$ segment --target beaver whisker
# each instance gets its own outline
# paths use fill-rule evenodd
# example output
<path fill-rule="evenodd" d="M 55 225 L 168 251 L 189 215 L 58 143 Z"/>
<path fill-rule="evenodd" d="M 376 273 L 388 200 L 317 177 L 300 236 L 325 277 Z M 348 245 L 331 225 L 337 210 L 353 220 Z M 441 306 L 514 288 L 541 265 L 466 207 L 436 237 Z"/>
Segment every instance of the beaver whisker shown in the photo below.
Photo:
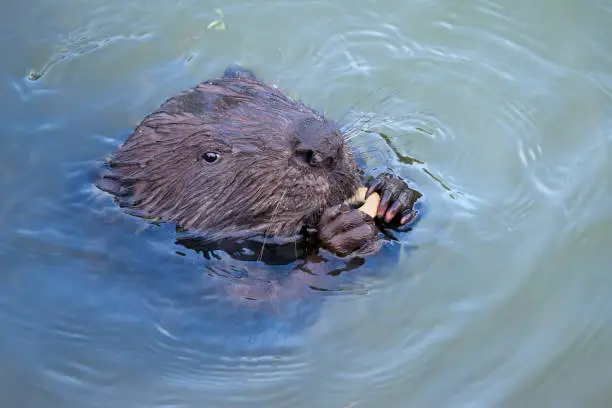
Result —
<path fill-rule="evenodd" d="M 344 125 L 344 127 L 349 128 L 353 128 L 359 123 L 363 123 L 361 122 L 367 119 L 370 120 L 377 115 L 371 112 L 361 112 L 350 122 Z"/>
<path fill-rule="evenodd" d="M 361 125 L 358 127 L 362 127 L 366 124 L 370 123 L 377 116 L 373 114 L 363 113 L 356 118 L 351 122 L 342 126 L 343 129 L 349 129 L 349 133 L 353 129 L 357 127 L 357 123 Z M 397 90 L 382 98 L 371 106 L 369 110 L 370 111 L 374 110 L 394 97 L 399 95 L 402 91 Z M 348 111 L 342 118 L 339 122 L 344 119 Z M 367 117 L 367 120 L 363 119 Z"/>
<path fill-rule="evenodd" d="M 363 133 L 367 133 L 368 129 L 364 129 L 365 125 L 369 124 L 366 122 L 362 122 L 364 123 L 360 123 L 360 125 L 350 129 L 343 134 L 343 136 L 346 143 L 355 137 Z"/>
<path fill-rule="evenodd" d="M 270 227 L 274 225 L 273 221 L 276 214 L 281 203 L 282 202 L 287 191 L 287 189 L 285 189 L 281 195 L 280 199 L 278 200 L 277 204 L 272 213 L 270 218 L 269 225 L 269 226 L 264 233 L 264 237 L 258 260 L 259 262 L 263 258 L 263 254 L 268 235 L 271 229 Z M 278 233 L 278 230 L 277 232 L 274 233 Z"/>
<path fill-rule="evenodd" d="M 378 116 L 372 113 L 363 113 L 358 116 L 352 121 L 342 126 L 344 130 L 345 129 L 351 129 L 355 128 L 359 124 L 363 125 L 368 123 L 372 121 L 372 120 Z M 374 105 L 370 110 L 376 109 L 380 105 L 385 102 L 397 95 L 393 94 L 385 97 L 379 102 Z"/>
<path fill-rule="evenodd" d="M 375 146 L 371 147 L 369 147 L 365 149 L 360 149 L 359 152 L 362 156 L 366 154 L 374 154 L 379 156 L 377 157 L 384 157 L 385 155 L 384 151 L 380 148 Z"/>
<path fill-rule="evenodd" d="M 347 142 L 358 136 L 362 133 L 360 129 L 353 132 L 352 133 L 351 135 L 349 132 L 349 136 L 344 139 L 347 141 Z"/>
<path fill-rule="evenodd" d="M 373 94 L 386 87 L 387 86 L 383 85 L 370 92 L 353 103 L 338 120 L 338 123 L 341 123 L 351 110 L 352 110 L 357 106 L 366 98 L 368 98 L 373 95 Z"/>
<path fill-rule="evenodd" d="M 354 136 L 363 134 L 374 133 L 378 133 L 377 128 L 383 127 L 388 125 L 394 123 L 394 120 L 390 119 L 383 122 L 373 123 L 373 118 L 363 122 L 359 124 L 360 126 L 351 129 L 345 133 L 345 140 L 351 140 Z"/>

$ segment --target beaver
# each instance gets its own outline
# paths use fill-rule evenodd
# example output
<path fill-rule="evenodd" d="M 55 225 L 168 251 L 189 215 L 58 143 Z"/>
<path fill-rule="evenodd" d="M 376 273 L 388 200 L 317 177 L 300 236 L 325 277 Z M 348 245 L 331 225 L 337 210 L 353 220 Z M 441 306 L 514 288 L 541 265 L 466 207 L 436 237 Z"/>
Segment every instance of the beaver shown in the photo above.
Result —
<path fill-rule="evenodd" d="M 130 214 L 172 223 L 181 228 L 202 235 L 210 242 L 258 236 L 270 243 L 274 238 L 284 242 L 304 241 L 314 248 L 323 248 L 340 257 L 355 256 L 364 257 L 379 251 L 386 230 L 406 231 L 419 215 L 414 203 L 422 196 L 398 176 L 388 173 L 367 177 L 357 162 L 357 156 L 338 124 L 314 109 L 258 79 L 251 70 L 233 64 L 220 77 L 202 82 L 165 101 L 159 108 L 146 116 L 107 161 L 105 168 L 96 181 L 97 187 L 113 196 L 117 204 Z M 376 192 L 382 197 L 375 218 L 371 217 L 345 203 L 361 185 L 368 187 L 366 197 Z"/>

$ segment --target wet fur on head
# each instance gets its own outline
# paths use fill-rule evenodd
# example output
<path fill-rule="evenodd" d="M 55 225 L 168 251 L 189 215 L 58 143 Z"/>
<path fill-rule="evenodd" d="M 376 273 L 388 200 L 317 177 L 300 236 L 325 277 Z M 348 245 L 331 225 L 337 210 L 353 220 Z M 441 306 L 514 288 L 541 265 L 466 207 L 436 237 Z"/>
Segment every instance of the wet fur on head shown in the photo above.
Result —
<path fill-rule="evenodd" d="M 280 91 L 249 76 L 235 75 L 204 82 L 166 101 L 159 109 L 147 116 L 109 160 L 107 169 L 97 181 L 97 187 L 114 195 L 119 204 L 133 214 L 173 222 L 185 229 L 196 230 L 210 236 L 241 233 L 265 233 L 269 235 L 295 235 L 305 226 L 316 227 L 322 211 L 345 200 L 355 192 L 359 182 L 358 169 L 344 137 L 334 124 L 302 103 L 292 100 Z M 316 166 L 305 165 L 303 153 L 298 148 L 305 143 L 318 149 L 327 160 Z M 207 153 L 218 153 L 218 160 L 212 163 L 204 159 Z"/>

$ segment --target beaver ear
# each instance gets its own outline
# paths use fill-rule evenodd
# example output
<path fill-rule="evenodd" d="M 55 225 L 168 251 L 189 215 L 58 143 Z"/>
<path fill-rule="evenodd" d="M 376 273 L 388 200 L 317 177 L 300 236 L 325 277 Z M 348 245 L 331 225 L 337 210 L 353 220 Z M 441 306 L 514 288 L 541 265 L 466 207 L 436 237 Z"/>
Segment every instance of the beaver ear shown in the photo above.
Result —
<path fill-rule="evenodd" d="M 112 170 L 106 169 L 99 173 L 98 176 L 94 181 L 97 188 L 110 194 L 117 197 L 125 197 L 131 195 L 131 190 L 128 185 L 124 182 L 122 182 L 118 176 Z"/>
<path fill-rule="evenodd" d="M 255 80 L 257 79 L 253 72 L 241 66 L 236 64 L 237 65 L 231 65 L 226 68 L 223 74 L 223 78 L 249 78 Z"/>

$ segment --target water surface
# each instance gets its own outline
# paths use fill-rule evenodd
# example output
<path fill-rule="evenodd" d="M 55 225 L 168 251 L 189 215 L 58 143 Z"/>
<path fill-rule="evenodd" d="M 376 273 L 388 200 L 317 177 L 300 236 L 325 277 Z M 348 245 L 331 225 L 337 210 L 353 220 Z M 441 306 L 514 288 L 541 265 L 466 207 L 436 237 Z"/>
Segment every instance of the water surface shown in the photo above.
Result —
<path fill-rule="evenodd" d="M 612 400 L 612 310 L 611 306 L 612 155 L 612 6 L 603 0 L 577 1 L 331 1 L 79 1 L 58 0 L 8 4 L 0 19 L 0 99 L 0 407 L 534 407 L 609 407 Z M 119 211 L 108 197 L 91 187 L 90 170 L 123 141 L 136 122 L 174 93 L 221 73 L 227 64 L 239 62 L 253 69 L 258 75 L 346 124 L 365 131 L 353 140 L 368 149 L 368 166 L 373 170 L 389 167 L 415 182 L 427 198 L 428 214 L 403 240 L 360 267 L 324 282 L 347 290 L 334 295 L 311 291 L 282 301 L 243 303 L 240 286 L 233 293 L 226 284 L 240 281 L 245 268 L 256 274 L 284 268 L 242 263 L 222 254 L 210 260 L 175 243 L 173 226 L 152 227 Z M 214 8 L 222 8 L 226 30 L 206 29 L 218 17 Z"/>

